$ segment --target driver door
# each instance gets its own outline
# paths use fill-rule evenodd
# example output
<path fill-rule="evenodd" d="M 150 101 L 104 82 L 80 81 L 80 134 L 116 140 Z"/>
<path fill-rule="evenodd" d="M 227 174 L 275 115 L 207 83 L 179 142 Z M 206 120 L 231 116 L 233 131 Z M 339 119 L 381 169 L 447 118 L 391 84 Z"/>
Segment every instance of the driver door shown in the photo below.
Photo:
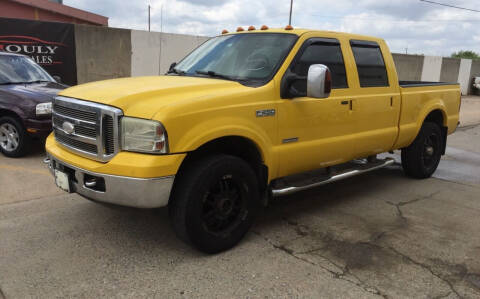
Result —
<path fill-rule="evenodd" d="M 339 40 L 332 38 L 312 38 L 306 40 L 287 70 L 282 81 L 283 98 L 278 107 L 279 137 L 278 143 L 279 173 L 280 177 L 337 164 L 351 160 L 354 153 L 353 135 L 355 124 L 351 100 L 353 95 L 349 87 L 353 83 L 347 76 L 344 57 L 345 50 Z M 332 92 L 328 98 L 312 98 L 306 96 L 306 77 L 311 64 L 323 64 L 329 67 L 332 75 Z M 288 83 L 285 78 L 292 74 L 303 79 Z M 291 98 L 285 98 L 290 94 Z"/>

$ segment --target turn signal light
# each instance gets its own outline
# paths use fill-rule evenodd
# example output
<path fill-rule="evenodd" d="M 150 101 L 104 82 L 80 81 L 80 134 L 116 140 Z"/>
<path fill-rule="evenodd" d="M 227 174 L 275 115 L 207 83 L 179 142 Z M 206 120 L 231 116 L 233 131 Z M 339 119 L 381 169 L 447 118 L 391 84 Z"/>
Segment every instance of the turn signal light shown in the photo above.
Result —
<path fill-rule="evenodd" d="M 237 30 L 235 31 L 239 32 L 244 31 L 243 27 L 237 27 Z"/>
<path fill-rule="evenodd" d="M 222 30 L 221 34 L 225 34 L 229 33 L 228 30 L 224 29 L 225 30 Z"/>
<path fill-rule="evenodd" d="M 252 31 L 257 29 L 253 26 L 249 26 L 248 29 L 248 31 Z"/>
<path fill-rule="evenodd" d="M 261 30 L 267 30 L 270 28 L 266 25 L 262 25 Z"/>
<path fill-rule="evenodd" d="M 285 30 L 293 30 L 294 29 L 293 26 L 289 25 L 288 24 L 285 28 Z"/>

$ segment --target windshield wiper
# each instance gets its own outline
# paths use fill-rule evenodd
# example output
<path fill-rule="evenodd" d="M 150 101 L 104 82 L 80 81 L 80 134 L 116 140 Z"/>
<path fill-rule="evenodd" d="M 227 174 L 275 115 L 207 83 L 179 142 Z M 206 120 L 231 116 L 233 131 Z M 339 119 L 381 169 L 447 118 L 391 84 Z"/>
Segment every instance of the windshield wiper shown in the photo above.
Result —
<path fill-rule="evenodd" d="M 211 77 L 214 78 L 218 78 L 233 81 L 243 81 L 234 77 L 217 73 L 214 71 L 196 70 L 195 72 L 198 74 L 206 75 Z"/>
<path fill-rule="evenodd" d="M 177 68 L 174 68 L 170 69 L 167 73 L 167 74 L 174 73 L 180 75 L 185 75 L 186 72 L 181 70 L 175 69 Z"/>
<path fill-rule="evenodd" d="M 54 81 L 42 80 L 36 80 L 32 81 L 22 82 L 23 83 L 29 84 L 30 83 L 37 83 L 48 82 L 52 82 Z"/>

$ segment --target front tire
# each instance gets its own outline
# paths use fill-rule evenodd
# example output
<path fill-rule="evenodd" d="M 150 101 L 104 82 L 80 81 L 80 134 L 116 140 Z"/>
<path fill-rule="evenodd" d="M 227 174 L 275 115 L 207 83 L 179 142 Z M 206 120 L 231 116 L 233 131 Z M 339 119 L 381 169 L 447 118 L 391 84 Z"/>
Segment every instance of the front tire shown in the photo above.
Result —
<path fill-rule="evenodd" d="M 170 217 L 175 231 L 178 237 L 203 252 L 213 254 L 229 249 L 237 244 L 249 230 L 260 207 L 259 192 L 256 176 L 249 164 L 237 157 L 226 155 L 217 155 L 205 158 L 192 164 L 179 176 L 172 192 L 169 207 Z"/>
<path fill-rule="evenodd" d="M 11 157 L 21 157 L 26 153 L 30 139 L 22 124 L 18 119 L 9 116 L 0 117 L 0 149 L 2 153 L 6 156 Z"/>
<path fill-rule="evenodd" d="M 406 148 L 402 149 L 401 156 L 402 166 L 406 175 L 416 178 L 421 179 L 430 177 L 434 173 L 437 168 L 441 158 L 444 141 L 442 132 L 439 126 L 435 123 L 429 122 L 425 122 L 422 127 L 418 135 L 411 145 Z"/>

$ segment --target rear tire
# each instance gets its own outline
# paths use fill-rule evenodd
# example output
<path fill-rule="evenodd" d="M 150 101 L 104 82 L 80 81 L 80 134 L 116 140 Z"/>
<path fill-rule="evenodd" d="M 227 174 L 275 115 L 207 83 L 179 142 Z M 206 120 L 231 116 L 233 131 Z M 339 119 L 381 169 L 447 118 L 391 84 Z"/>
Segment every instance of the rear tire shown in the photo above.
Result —
<path fill-rule="evenodd" d="M 405 173 L 408 176 L 420 179 L 427 178 L 433 174 L 437 168 L 441 158 L 443 145 L 443 135 L 440 127 L 435 123 L 429 122 L 425 122 L 422 127 L 419 133 L 411 145 L 406 148 L 402 149 L 401 156 L 402 166 Z"/>
<path fill-rule="evenodd" d="M 19 157 L 24 156 L 28 148 L 30 142 L 30 138 L 19 120 L 13 117 L 5 116 L 0 118 L 0 149 L 3 154 L 8 157 Z"/>
<path fill-rule="evenodd" d="M 212 254 L 226 250 L 238 244 L 251 227 L 260 207 L 259 191 L 256 176 L 249 164 L 237 157 L 226 155 L 218 155 L 208 157 L 193 163 L 183 173 L 178 176 L 173 189 L 169 205 L 170 218 L 174 229 L 178 237 L 203 252 Z"/>

